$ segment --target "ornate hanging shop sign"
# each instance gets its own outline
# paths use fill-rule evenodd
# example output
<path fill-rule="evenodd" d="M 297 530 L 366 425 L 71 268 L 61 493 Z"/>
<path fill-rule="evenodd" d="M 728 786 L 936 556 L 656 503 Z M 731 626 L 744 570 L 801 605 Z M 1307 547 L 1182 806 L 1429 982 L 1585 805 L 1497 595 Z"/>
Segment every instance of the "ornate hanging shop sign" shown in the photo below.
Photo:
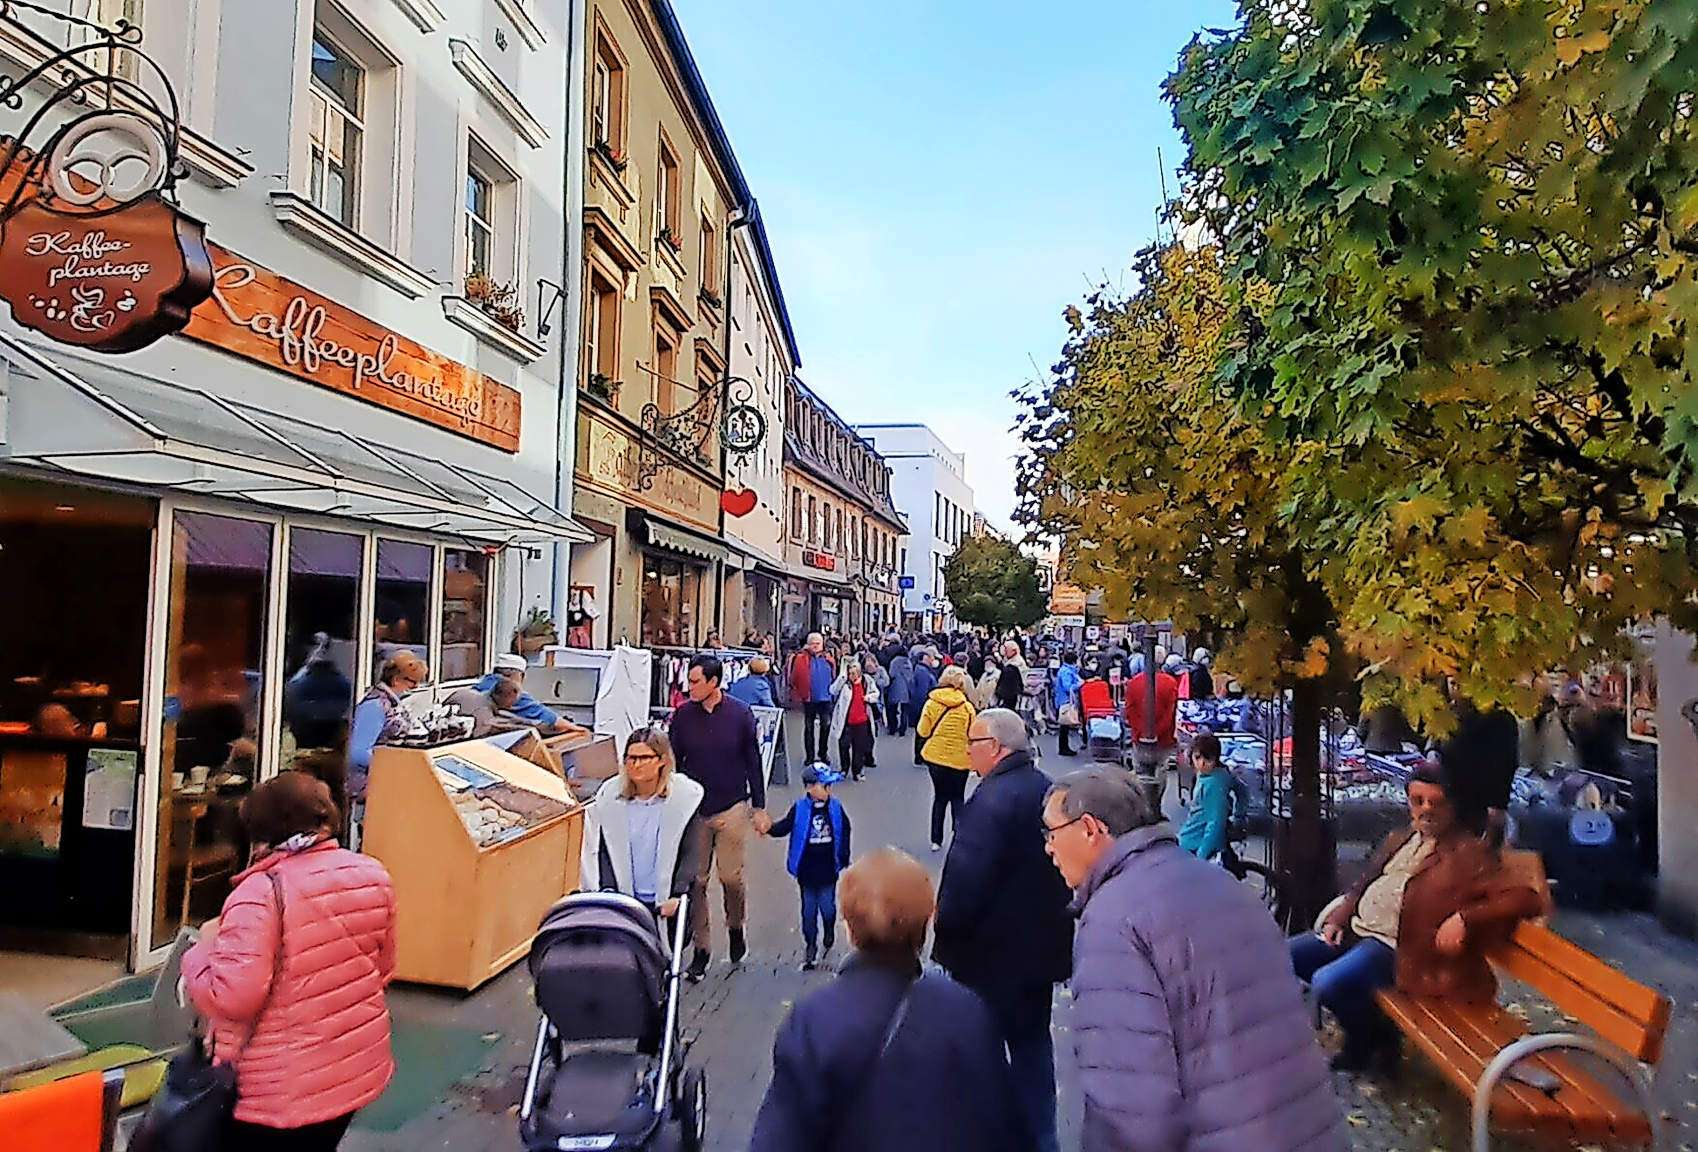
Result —
<path fill-rule="evenodd" d="M 183 328 L 194 308 L 211 295 L 213 274 L 202 223 L 183 213 L 174 202 L 175 185 L 185 172 L 178 157 L 180 127 L 177 100 L 165 73 L 140 48 L 141 30 L 123 19 L 108 28 L 28 0 L 0 0 L 0 21 L 18 24 L 21 12 L 66 24 L 72 44 L 18 77 L 0 80 L 0 105 L 21 111 L 26 90 L 43 82 L 56 87 L 14 137 L 0 141 L 0 293 L 18 322 L 59 342 L 105 352 L 132 351 Z"/>
<path fill-rule="evenodd" d="M 755 396 L 753 385 L 745 379 L 731 376 L 726 382 L 727 405 L 723 421 L 722 438 L 727 453 L 741 457 L 753 454 L 765 439 L 767 431 L 767 418 L 752 402 Z"/>

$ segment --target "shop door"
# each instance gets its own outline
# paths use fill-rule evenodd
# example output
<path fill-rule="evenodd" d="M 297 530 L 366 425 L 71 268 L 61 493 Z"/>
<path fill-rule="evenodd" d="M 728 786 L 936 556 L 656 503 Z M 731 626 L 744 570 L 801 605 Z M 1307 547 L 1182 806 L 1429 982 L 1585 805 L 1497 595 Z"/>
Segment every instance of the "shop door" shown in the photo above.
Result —
<path fill-rule="evenodd" d="M 179 509 L 172 516 L 167 610 L 165 615 L 164 700 L 160 740 L 161 758 L 150 948 L 167 948 L 180 930 L 217 915 L 236 875 L 246 866 L 249 848 L 238 818 L 241 800 L 253 788 L 259 771 L 259 750 L 267 736 L 262 729 L 266 634 L 272 608 L 276 524 Z"/>

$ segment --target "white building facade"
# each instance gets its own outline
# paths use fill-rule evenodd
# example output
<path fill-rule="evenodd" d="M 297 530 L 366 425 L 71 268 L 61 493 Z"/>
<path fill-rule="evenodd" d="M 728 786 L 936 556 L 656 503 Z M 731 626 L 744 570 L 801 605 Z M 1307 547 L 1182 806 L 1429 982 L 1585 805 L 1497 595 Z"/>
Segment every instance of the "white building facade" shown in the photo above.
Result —
<path fill-rule="evenodd" d="M 893 497 L 908 524 L 909 534 L 901 540 L 901 576 L 913 582 L 903 593 L 904 624 L 929 631 L 953 629 L 957 623 L 947 596 L 942 570 L 958 546 L 973 534 L 974 494 L 966 478 L 966 456 L 950 448 L 928 426 L 908 424 L 904 425 L 859 425 L 856 430 L 868 440 L 891 468 Z"/>
<path fill-rule="evenodd" d="M 787 383 L 800 367 L 799 353 L 758 203 L 732 226 L 730 259 L 729 407 L 748 406 L 758 413 L 764 433 L 753 451 L 742 453 L 727 450 L 724 537 L 734 550 L 726 565 L 725 592 L 722 603 L 724 640 L 733 645 L 779 632 L 785 568 L 785 528 L 784 429 Z"/>
<path fill-rule="evenodd" d="M 98 769 L 134 801 L 97 825 L 67 802 L 62 827 L 0 827 L 0 841 L 48 840 L 29 875 L 10 873 L 0 851 L 0 885 L 41 895 L 0 912 L 0 929 L 101 939 L 136 968 L 158 962 L 182 926 L 215 914 L 228 887 L 234 830 L 202 782 L 209 772 L 245 788 L 344 738 L 347 716 L 385 657 L 411 650 L 443 681 L 481 674 L 527 614 L 564 601 L 556 550 L 590 535 L 571 520 L 570 430 L 576 391 L 561 365 L 575 362 L 578 320 L 556 287 L 574 281 L 567 171 L 569 0 L 54 0 L 72 22 L 16 7 L 0 20 L 0 72 L 17 77 L 71 45 L 97 45 L 25 89 L 21 109 L 0 111 L 0 131 L 16 135 L 42 106 L 52 110 L 24 144 L 41 148 L 79 107 L 53 104 L 71 77 L 107 70 L 132 86 L 113 99 L 121 109 L 174 93 L 181 109 L 181 209 L 205 224 L 215 287 L 181 332 L 121 355 L 86 350 L 35 331 L 16 303 L 0 324 L 0 574 L 9 589 L 0 719 L 36 731 L 49 713 L 103 739 L 100 757 L 74 749 L 56 762 L 69 778 Z M 140 28 L 139 54 L 101 38 L 121 20 Z"/>

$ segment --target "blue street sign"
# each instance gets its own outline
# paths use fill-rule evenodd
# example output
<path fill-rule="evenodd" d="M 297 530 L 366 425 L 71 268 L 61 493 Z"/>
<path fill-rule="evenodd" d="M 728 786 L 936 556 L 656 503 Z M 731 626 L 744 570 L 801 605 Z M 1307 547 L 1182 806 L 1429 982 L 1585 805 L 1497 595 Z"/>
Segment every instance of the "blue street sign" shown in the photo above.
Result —
<path fill-rule="evenodd" d="M 916 577 L 904 575 L 899 578 L 899 587 L 903 590 L 913 590 L 916 586 Z"/>

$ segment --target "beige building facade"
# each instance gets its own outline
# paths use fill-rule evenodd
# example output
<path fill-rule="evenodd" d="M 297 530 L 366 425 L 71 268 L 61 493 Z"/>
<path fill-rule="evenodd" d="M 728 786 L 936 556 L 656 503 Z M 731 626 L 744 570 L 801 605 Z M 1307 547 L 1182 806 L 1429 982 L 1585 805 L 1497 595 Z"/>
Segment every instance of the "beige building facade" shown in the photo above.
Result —
<path fill-rule="evenodd" d="M 782 593 L 782 633 L 787 646 L 793 647 L 810 631 L 872 635 L 900 625 L 901 603 L 898 582 L 898 541 L 906 529 L 891 499 L 891 468 L 871 446 L 800 380 L 793 380 L 787 392 L 784 461 L 788 506 L 786 521 L 786 560 L 789 575 Z"/>
<path fill-rule="evenodd" d="M 733 554 L 723 539 L 725 462 L 721 439 L 729 342 L 729 235 L 752 201 L 677 22 L 665 0 L 590 0 L 585 38 L 585 158 L 582 341 L 574 467 L 574 511 L 597 538 L 573 549 L 571 608 L 593 608 L 591 636 L 597 648 L 623 641 L 657 647 L 697 647 L 720 625 L 724 575 Z"/>

